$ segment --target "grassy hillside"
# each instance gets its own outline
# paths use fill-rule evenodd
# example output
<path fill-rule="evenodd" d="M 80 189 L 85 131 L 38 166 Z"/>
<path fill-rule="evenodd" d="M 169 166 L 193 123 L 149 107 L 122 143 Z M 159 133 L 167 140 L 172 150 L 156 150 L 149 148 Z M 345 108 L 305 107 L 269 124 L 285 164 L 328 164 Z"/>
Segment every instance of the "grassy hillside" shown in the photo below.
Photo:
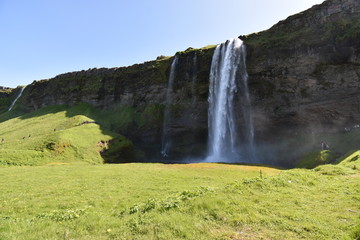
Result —
<path fill-rule="evenodd" d="M 109 131 L 105 119 L 106 115 L 97 112 L 90 106 L 83 103 L 73 107 L 61 106 L 54 106 L 46 107 L 32 113 L 20 115 L 16 110 L 0 115 L 0 140 L 4 139 L 4 142 L 0 143 L 0 165 L 40 165 L 52 162 L 75 162 L 102 163 L 103 159 L 99 152 L 109 147 L 107 143 L 111 140 L 116 139 L 115 143 L 113 147 L 120 151 L 122 146 L 132 146 L 131 142 L 119 134 Z M 94 120 L 103 120 L 101 123 Z"/>
<path fill-rule="evenodd" d="M 314 168 L 319 165 L 332 163 L 336 163 L 340 162 L 347 157 L 355 152 L 359 149 L 360 135 L 360 128 L 356 127 L 357 128 L 352 128 L 347 131 L 339 132 L 335 133 L 319 134 L 313 137 L 317 140 L 312 140 L 319 143 L 318 150 L 313 149 L 302 158 L 296 165 L 296 167 L 301 168 L 307 168 L 309 169 Z M 322 141 L 325 141 L 329 148 L 329 149 L 320 150 Z"/>
<path fill-rule="evenodd" d="M 337 165 L 325 165 L 313 170 L 280 170 L 262 167 L 219 164 L 200 164 L 178 165 L 148 164 L 143 163 L 114 165 L 54 164 L 36 167 L 0 167 L 0 239 L 183 239 L 360 239 L 360 159 L 352 157 Z"/>

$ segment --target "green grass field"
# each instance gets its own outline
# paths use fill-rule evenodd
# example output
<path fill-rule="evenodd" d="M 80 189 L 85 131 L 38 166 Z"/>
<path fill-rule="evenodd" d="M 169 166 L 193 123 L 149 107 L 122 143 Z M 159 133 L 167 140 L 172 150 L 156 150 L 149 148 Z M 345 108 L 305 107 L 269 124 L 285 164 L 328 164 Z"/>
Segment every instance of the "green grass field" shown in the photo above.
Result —
<path fill-rule="evenodd" d="M 25 239 L 229 239 L 233 240 L 256 239 L 360 239 L 360 152 L 355 149 L 358 130 L 342 136 L 341 141 L 336 142 L 335 136 L 331 145 L 338 148 L 349 146 L 354 149 L 331 165 L 312 166 L 316 157 L 320 163 L 326 163 L 327 152 L 313 158 L 308 157 L 303 161 L 304 167 L 316 167 L 310 170 L 302 169 L 285 170 L 262 166 L 252 166 L 208 163 L 173 165 L 150 163 L 114 164 L 102 164 L 104 160 L 99 152 L 104 148 L 97 143 L 116 139 L 119 146 L 131 144 L 125 137 L 110 131 L 112 121 L 126 125 L 127 121 L 119 115 L 96 111 L 88 105 L 82 104 L 73 107 L 59 106 L 47 107 L 31 113 L 23 114 L 15 109 L 0 115 L 0 139 L 5 138 L 0 145 L 0 240 Z M 117 112 L 133 117 L 131 109 L 121 109 Z M 100 123 L 81 124 L 95 120 Z"/>
<path fill-rule="evenodd" d="M 263 167 L 219 164 L 203 164 L 171 165 L 143 163 L 112 165 L 65 164 L 52 164 L 34 167 L 0 167 L 0 239 L 358 239 L 360 232 L 360 167 L 359 160 L 349 160 L 338 165 L 325 165 L 314 170 L 280 170 Z"/>

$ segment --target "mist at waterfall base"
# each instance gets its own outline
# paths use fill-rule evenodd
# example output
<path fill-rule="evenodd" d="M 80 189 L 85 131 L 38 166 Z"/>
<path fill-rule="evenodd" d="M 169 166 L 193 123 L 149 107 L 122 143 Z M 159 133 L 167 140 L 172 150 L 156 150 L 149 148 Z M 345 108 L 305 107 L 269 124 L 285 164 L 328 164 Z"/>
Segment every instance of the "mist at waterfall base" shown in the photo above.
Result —
<path fill-rule="evenodd" d="M 246 71 L 246 51 L 245 46 L 240 39 L 236 38 L 227 41 L 217 46 L 213 55 L 209 79 L 209 93 L 208 100 L 209 104 L 208 113 L 208 146 L 207 157 L 201 159 L 189 157 L 176 162 L 186 163 L 199 162 L 251 163 L 258 163 L 255 150 L 254 137 L 254 132 L 251 113 L 251 106 L 249 93 L 247 83 L 248 75 Z M 172 101 L 173 87 L 178 60 L 178 56 L 175 56 L 171 64 L 166 95 L 163 128 L 161 143 L 161 154 L 163 162 L 171 162 L 172 156 L 169 156 L 171 141 L 168 134 L 171 120 L 171 113 L 170 108 Z M 193 60 L 193 64 L 196 65 L 196 54 Z M 197 76 L 193 76 L 193 82 Z"/>

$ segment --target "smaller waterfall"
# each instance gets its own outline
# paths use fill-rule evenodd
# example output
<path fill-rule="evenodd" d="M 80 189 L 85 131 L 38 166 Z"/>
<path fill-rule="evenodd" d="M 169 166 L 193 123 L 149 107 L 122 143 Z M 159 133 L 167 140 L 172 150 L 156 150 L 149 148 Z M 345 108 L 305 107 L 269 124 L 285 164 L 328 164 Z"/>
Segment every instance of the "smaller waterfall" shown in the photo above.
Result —
<path fill-rule="evenodd" d="M 170 68 L 170 72 L 168 82 L 168 86 L 166 92 L 166 100 L 164 112 L 163 127 L 161 143 L 161 155 L 164 157 L 168 157 L 169 147 L 170 149 L 171 142 L 169 138 L 169 126 L 171 118 L 171 106 L 172 102 L 173 86 L 177 64 L 178 62 L 178 58 L 177 54 L 174 58 Z"/>
<path fill-rule="evenodd" d="M 13 107 L 17 101 L 21 96 L 25 88 L 26 87 L 22 87 L 22 88 L 19 93 L 18 95 L 12 103 L 9 108 L 8 111 L 10 111 Z"/>
<path fill-rule="evenodd" d="M 197 78 L 197 54 L 195 51 L 192 61 L 192 70 L 191 68 L 192 72 L 191 82 L 192 92 L 192 101 L 193 105 L 195 103 L 197 99 L 196 98 L 196 90 L 195 85 Z"/>

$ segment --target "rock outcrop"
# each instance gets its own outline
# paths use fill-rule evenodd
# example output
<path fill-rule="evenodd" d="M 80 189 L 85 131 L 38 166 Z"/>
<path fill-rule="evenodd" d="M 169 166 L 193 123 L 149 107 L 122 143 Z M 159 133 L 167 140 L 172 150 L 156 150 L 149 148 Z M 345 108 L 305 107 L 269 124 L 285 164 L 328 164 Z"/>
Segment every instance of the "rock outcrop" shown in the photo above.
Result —
<path fill-rule="evenodd" d="M 264 162 L 291 165 L 307 151 L 319 144 L 315 136 L 320 132 L 339 131 L 348 125 L 359 123 L 360 119 L 360 2 L 356 0 L 328 0 L 323 3 L 278 23 L 266 31 L 241 37 L 247 46 L 248 56 L 249 87 L 252 101 L 256 141 L 260 155 Z M 158 60 L 121 68 L 105 69 L 91 69 L 84 71 L 63 74 L 51 79 L 34 82 L 25 89 L 21 100 L 24 110 L 31 111 L 48 105 L 67 104 L 72 105 L 78 102 L 85 102 L 102 109 L 112 109 L 118 107 L 132 110 L 120 112 L 119 118 L 129 118 L 129 111 L 132 115 L 124 128 L 114 123 L 112 130 L 123 134 L 146 153 L 146 159 L 159 157 L 162 120 L 168 76 L 172 57 L 161 56 Z M 170 137 L 174 140 L 170 155 L 174 158 L 188 156 L 203 156 L 206 152 L 207 137 L 208 85 L 209 73 L 214 46 L 201 49 L 189 49 L 183 52 L 178 52 L 179 60 L 174 86 L 172 110 L 173 119 L 170 124 Z M 313 136 L 310 142 L 308 136 Z"/>
<path fill-rule="evenodd" d="M 11 103 L 11 101 L 13 97 L 15 90 L 11 88 L 0 86 L 0 113 L 6 112 L 9 107 Z"/>
<path fill-rule="evenodd" d="M 250 76 L 249 82 L 253 97 L 252 101 L 258 144 L 264 143 L 267 147 L 275 151 L 275 156 L 279 159 L 279 145 L 285 148 L 286 155 L 283 159 L 289 158 L 292 162 L 302 154 L 296 151 L 300 146 L 304 151 L 315 146 L 319 148 L 321 140 L 313 137 L 322 132 L 341 131 L 346 127 L 359 123 L 360 117 L 360 2 L 355 0 L 329 0 L 321 4 L 278 23 L 269 30 L 244 37 L 248 47 L 248 72 Z M 296 139 L 293 144 L 288 140 Z M 294 156 L 288 154 L 293 151 Z M 276 143 L 267 145 L 266 143 Z"/>

